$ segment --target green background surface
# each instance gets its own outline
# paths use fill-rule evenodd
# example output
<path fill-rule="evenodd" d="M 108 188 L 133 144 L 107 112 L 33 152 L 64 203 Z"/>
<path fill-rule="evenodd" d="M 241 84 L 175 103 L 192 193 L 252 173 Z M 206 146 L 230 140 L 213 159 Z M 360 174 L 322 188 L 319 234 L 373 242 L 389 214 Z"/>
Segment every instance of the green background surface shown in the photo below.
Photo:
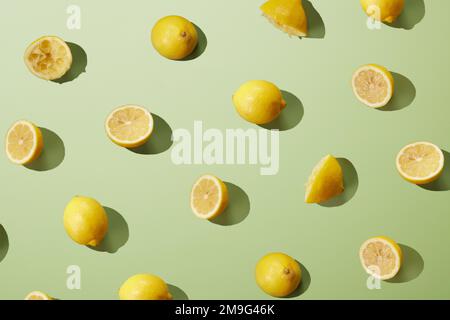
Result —
<path fill-rule="evenodd" d="M 296 258 L 308 270 L 305 283 L 296 299 L 373 299 L 450 298 L 450 279 L 447 274 L 450 263 L 450 174 L 448 168 L 439 183 L 426 189 L 409 184 L 401 179 L 395 169 L 395 156 L 404 145 L 416 141 L 430 141 L 450 152 L 449 99 L 450 46 L 448 41 L 450 2 L 446 0 L 425 1 L 425 13 L 422 9 L 423 1 L 408 0 L 404 23 L 410 30 L 382 25 L 381 30 L 369 30 L 358 0 L 333 1 L 317 0 L 311 1 L 324 23 L 323 29 L 316 14 L 312 20 L 313 39 L 291 38 L 277 30 L 262 17 L 258 7 L 263 1 L 154 0 L 150 1 L 65 1 L 57 0 L 33 1 L 17 0 L 3 5 L 0 14 L 2 53 L 0 78 L 2 97 L 0 132 L 5 133 L 15 120 L 27 119 L 55 133 L 48 133 L 47 162 L 28 168 L 12 165 L 4 154 L 0 159 L 1 184 L 0 221 L 4 228 L 0 233 L 0 299 L 21 299 L 31 290 L 41 290 L 61 299 L 117 299 L 118 287 L 131 275 L 144 272 L 157 274 L 182 291 L 191 299 L 269 299 L 254 282 L 254 267 L 259 258 L 271 251 L 282 251 Z M 131 103 L 143 105 L 166 121 L 172 130 L 183 127 L 192 130 L 194 120 L 203 120 L 205 128 L 253 128 L 235 113 L 230 97 L 240 84 L 251 79 L 266 79 L 298 97 L 303 105 L 304 116 L 294 128 L 281 132 L 280 172 L 274 176 L 260 176 L 258 166 L 174 166 L 169 150 L 156 154 L 139 154 L 114 146 L 105 135 L 103 123 L 110 111 L 118 106 Z M 82 47 L 87 55 L 87 71 L 71 82 L 60 84 L 40 80 L 29 73 L 22 60 L 24 50 L 31 41 L 45 34 L 55 34 Z M 245 206 L 245 193 L 250 200 L 250 213 L 241 223 L 226 226 L 196 219 L 189 208 L 189 193 L 195 179 L 203 173 L 213 173 L 244 190 L 234 207 Z M 62 222 L 64 207 L 73 196 L 79 194 L 94 197 L 104 205 L 115 210 L 109 246 L 122 246 L 114 253 L 96 251 L 73 243 L 66 234 Z M 328 153 L 350 160 L 357 172 L 346 181 L 354 185 L 359 181 L 356 193 L 350 201 L 335 207 L 303 204 L 304 185 L 314 165 Z M 163 59 L 151 47 L 148 34 L 157 19 L 170 13 L 185 16 L 199 26 L 207 36 L 207 49 L 198 59 L 178 62 Z M 382 283 L 382 290 L 367 290 L 366 277 L 358 259 L 358 250 L 363 241 L 375 235 L 387 235 L 409 248 L 403 274 L 395 281 Z M 353 95 L 350 84 L 351 75 L 359 65 L 377 62 L 402 76 L 391 111 L 374 110 L 360 104 Z M 82 290 L 67 290 L 65 269 L 70 265 L 79 265 L 82 273 Z M 82 12 L 82 30 L 68 30 L 66 8 L 71 4 L 80 5 Z M 292 109 L 285 118 L 300 116 L 301 109 Z M 156 141 L 160 150 L 166 141 Z"/>

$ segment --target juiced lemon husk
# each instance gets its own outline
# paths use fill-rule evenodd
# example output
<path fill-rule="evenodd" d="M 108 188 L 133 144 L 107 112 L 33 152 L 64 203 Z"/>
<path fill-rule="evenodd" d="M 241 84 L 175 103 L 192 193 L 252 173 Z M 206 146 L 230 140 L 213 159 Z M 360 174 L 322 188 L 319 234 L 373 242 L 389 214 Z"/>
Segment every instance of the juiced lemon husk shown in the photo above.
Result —
<path fill-rule="evenodd" d="M 403 257 L 402 256 L 402 252 L 400 246 L 393 240 L 387 237 L 381 236 L 372 238 L 363 243 L 360 249 L 359 254 L 361 263 L 366 272 L 379 279 L 384 280 L 392 279 L 399 271 L 401 267 Z"/>
<path fill-rule="evenodd" d="M 361 67 L 354 73 L 352 80 L 352 85 L 354 93 L 358 100 L 370 107 L 377 108 L 385 106 L 392 98 L 394 91 L 394 80 L 392 75 L 385 67 L 374 64 L 369 64 Z"/>
<path fill-rule="evenodd" d="M 46 80 L 57 80 L 64 76 L 71 68 L 73 59 L 71 51 L 69 47 L 65 41 L 58 37 L 52 36 L 44 36 L 33 42 L 26 50 L 24 57 L 25 63 L 30 71 L 39 78 Z"/>

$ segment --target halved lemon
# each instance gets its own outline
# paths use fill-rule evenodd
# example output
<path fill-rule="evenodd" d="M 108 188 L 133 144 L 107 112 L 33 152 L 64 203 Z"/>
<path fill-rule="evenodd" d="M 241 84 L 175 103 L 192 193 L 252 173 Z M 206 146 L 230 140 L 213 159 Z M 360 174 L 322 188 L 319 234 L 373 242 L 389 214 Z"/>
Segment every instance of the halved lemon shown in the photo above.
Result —
<path fill-rule="evenodd" d="M 369 107 L 378 108 L 386 106 L 393 96 L 394 90 L 394 79 L 392 75 L 385 67 L 374 64 L 370 64 L 360 67 L 354 74 L 352 80 L 352 85 L 354 93 L 358 99 L 360 101 Z"/>
<path fill-rule="evenodd" d="M 9 130 L 6 139 L 6 153 L 9 159 L 15 164 L 24 165 L 31 163 L 39 157 L 43 148 L 43 139 L 41 130 L 37 126 L 30 122 L 26 121 L 17 121 Z"/>
<path fill-rule="evenodd" d="M 39 78 L 46 80 L 54 80 L 59 79 L 65 75 L 72 65 L 72 54 L 70 49 L 66 42 L 60 38 L 55 36 L 44 36 L 31 43 L 26 50 L 24 57 L 25 63 L 30 71 Z"/>
<path fill-rule="evenodd" d="M 310 176 L 306 186 L 305 203 L 322 203 L 340 194 L 344 191 L 343 170 L 336 158 L 330 155 L 326 155 L 315 167 L 311 175 Z"/>
<path fill-rule="evenodd" d="M 417 142 L 406 146 L 401 150 L 397 156 L 396 163 L 397 168 L 401 176 L 406 180 L 412 183 L 420 185 L 430 183 L 438 179 L 442 173 L 444 168 L 444 155 L 441 149 L 432 143 L 426 142 Z"/>
<path fill-rule="evenodd" d="M 291 36 L 306 37 L 308 33 L 308 23 L 305 11 L 301 0 L 269 0 L 260 7 L 264 16 L 276 27 Z"/>
<path fill-rule="evenodd" d="M 143 145 L 148 141 L 153 131 L 154 125 L 153 117 L 149 111 L 142 107 L 134 105 L 127 105 L 115 109 L 108 117 L 105 123 L 106 132 L 108 136 L 113 142 L 122 147 L 129 148 L 135 148 Z"/>
<path fill-rule="evenodd" d="M 196 216 L 202 219 L 210 220 L 215 218 L 224 212 L 228 205 L 229 199 L 227 187 L 223 181 L 216 177 L 211 175 L 204 175 L 197 180 L 192 189 L 190 201 L 192 210 Z"/>
<path fill-rule="evenodd" d="M 361 263 L 367 273 L 379 279 L 384 280 L 392 279 L 399 271 L 401 267 L 403 258 L 402 252 L 400 246 L 393 240 L 384 236 L 370 238 L 362 244 L 359 253 Z"/>
<path fill-rule="evenodd" d="M 51 297 L 44 293 L 39 291 L 34 291 L 30 293 L 25 297 L 25 300 L 53 300 Z"/>

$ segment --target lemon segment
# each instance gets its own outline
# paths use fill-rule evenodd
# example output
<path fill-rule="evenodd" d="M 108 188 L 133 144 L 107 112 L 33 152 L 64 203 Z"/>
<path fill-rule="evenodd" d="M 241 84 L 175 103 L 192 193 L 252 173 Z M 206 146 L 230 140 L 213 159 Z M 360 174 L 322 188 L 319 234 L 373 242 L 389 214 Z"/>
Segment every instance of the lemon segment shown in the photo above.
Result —
<path fill-rule="evenodd" d="M 302 0 L 269 0 L 260 7 L 265 17 L 276 27 L 291 36 L 306 37 L 308 34 L 308 23 L 305 11 L 303 7 Z"/>
<path fill-rule="evenodd" d="M 257 264 L 255 274 L 257 285 L 266 293 L 275 297 L 286 297 L 296 290 L 301 283 L 302 275 L 301 269 L 298 262 L 291 257 L 283 253 L 272 253 L 263 257 Z"/>
<path fill-rule="evenodd" d="M 359 101 L 368 106 L 374 108 L 380 108 L 388 104 L 394 93 L 394 80 L 392 74 L 384 67 L 374 64 L 369 64 L 359 68 L 354 74 L 352 80 L 352 85 L 355 96 L 357 97 Z"/>
<path fill-rule="evenodd" d="M 197 180 L 192 189 L 190 200 L 191 208 L 195 215 L 201 219 L 212 220 L 222 214 L 227 207 L 229 202 L 229 197 L 227 188 L 224 182 L 215 176 L 209 175 L 204 175 Z"/>
<path fill-rule="evenodd" d="M 253 80 L 245 83 L 239 88 L 233 96 L 233 102 L 236 110 L 242 118 L 251 123 L 260 125 L 267 124 L 278 118 L 282 111 L 286 107 L 286 103 L 279 88 L 272 83 L 264 80 Z"/>
<path fill-rule="evenodd" d="M 403 256 L 400 246 L 393 240 L 387 237 L 381 236 L 369 239 L 362 244 L 359 253 L 361 263 L 365 271 L 369 274 L 381 280 L 386 280 L 394 278 L 400 270 L 402 264 Z"/>
<path fill-rule="evenodd" d="M 27 121 L 17 121 L 9 130 L 6 139 L 6 153 L 8 157 L 14 164 L 25 165 L 29 164 L 38 158 L 42 151 L 44 143 L 42 133 L 38 127 L 32 123 Z"/>
<path fill-rule="evenodd" d="M 428 142 L 417 142 L 406 146 L 397 154 L 396 163 L 397 169 L 402 177 L 409 182 L 420 185 L 431 183 L 439 178 L 443 171 L 445 159 L 442 150 L 437 146 Z"/>
<path fill-rule="evenodd" d="M 106 118 L 105 127 L 108 137 L 116 144 L 122 147 L 129 148 L 133 148 L 141 146 L 149 140 L 154 128 L 154 121 L 150 112 L 143 107 L 132 105 L 126 105 L 116 109 Z"/>
<path fill-rule="evenodd" d="M 42 292 L 38 291 L 33 291 L 26 296 L 24 300 L 55 300 L 46 294 Z"/>
<path fill-rule="evenodd" d="M 72 54 L 70 48 L 65 41 L 58 37 L 54 36 L 43 36 L 29 45 L 25 52 L 24 59 L 25 63 L 30 71 L 39 78 L 46 80 L 54 80 L 59 79 L 65 75 L 70 69 L 72 65 Z"/>
<path fill-rule="evenodd" d="M 365 13 L 370 17 L 378 21 L 389 23 L 393 23 L 402 13 L 405 5 L 405 0 L 360 0 L 361 5 Z"/>
<path fill-rule="evenodd" d="M 197 46 L 198 42 L 198 33 L 194 24 L 185 18 L 180 16 L 168 16 L 159 20 L 152 29 L 151 36 L 151 41 L 153 46 L 160 55 L 172 60 L 180 60 L 189 56 Z"/>
<path fill-rule="evenodd" d="M 64 228 L 71 239 L 78 244 L 94 247 L 98 246 L 104 238 L 108 230 L 108 218 L 104 209 L 96 200 L 88 197 L 76 196 L 67 205 L 64 212 Z"/>
<path fill-rule="evenodd" d="M 120 300 L 172 300 L 172 296 L 169 292 L 167 284 L 160 278 L 154 275 L 148 274 L 139 274 L 129 278 L 129 279 L 125 281 L 119 290 L 119 296 Z"/>
<path fill-rule="evenodd" d="M 330 155 L 327 155 L 316 165 L 306 185 L 305 203 L 322 203 L 342 193 L 344 190 L 343 171 L 337 159 Z"/>

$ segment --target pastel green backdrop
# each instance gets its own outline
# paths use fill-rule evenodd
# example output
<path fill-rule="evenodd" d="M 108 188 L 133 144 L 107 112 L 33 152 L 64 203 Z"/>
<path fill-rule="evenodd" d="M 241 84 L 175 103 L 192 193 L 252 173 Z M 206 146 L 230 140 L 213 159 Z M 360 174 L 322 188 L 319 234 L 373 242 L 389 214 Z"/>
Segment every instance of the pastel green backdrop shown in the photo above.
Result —
<path fill-rule="evenodd" d="M 204 299 L 269 299 L 255 284 L 253 272 L 257 260 L 268 252 L 282 251 L 296 258 L 306 269 L 305 283 L 294 299 L 375 299 L 450 298 L 448 267 L 450 263 L 450 211 L 449 170 L 437 185 L 425 189 L 407 183 L 400 178 L 395 169 L 395 155 L 405 144 L 422 140 L 430 141 L 450 151 L 448 73 L 450 69 L 450 46 L 448 41 L 450 2 L 446 0 L 421 1 L 407 0 L 408 11 L 403 22 L 408 29 L 384 26 L 379 30 L 369 30 L 358 0 L 310 0 L 318 15 L 310 8 L 314 39 L 291 38 L 277 30 L 262 17 L 258 8 L 262 0 L 237 1 L 178 0 L 128 1 L 47 0 L 38 2 L 19 0 L 3 4 L 0 15 L 2 47 L 2 113 L 0 131 L 4 133 L 15 120 L 28 119 L 47 129 L 46 160 L 30 169 L 10 164 L 5 156 L 0 157 L 1 187 L 0 299 L 21 299 L 31 290 L 41 290 L 61 299 L 117 299 L 118 287 L 131 275 L 144 272 L 156 273 L 170 283 L 177 298 Z M 103 126 L 106 115 L 115 107 L 129 103 L 144 105 L 161 118 L 159 122 L 165 136 L 177 128 L 192 128 L 194 120 L 202 120 L 206 128 L 253 128 L 237 116 L 231 102 L 231 95 L 240 84 L 251 79 L 267 79 L 299 98 L 305 114 L 296 126 L 280 133 L 281 158 L 279 175 L 261 177 L 257 166 L 174 166 L 166 141 L 160 141 L 148 152 L 134 153 L 116 146 L 107 139 Z M 23 51 L 31 41 L 45 34 L 54 34 L 78 45 L 79 64 L 83 62 L 82 51 L 87 53 L 87 72 L 64 84 L 41 81 L 29 73 L 22 60 Z M 235 185 L 238 211 L 250 204 L 250 212 L 241 223 L 210 223 L 195 218 L 189 207 L 189 193 L 194 180 L 203 173 L 213 173 Z M 65 233 L 62 223 L 63 210 L 69 199 L 78 194 L 94 197 L 107 207 L 114 226 L 105 248 L 97 251 L 74 244 Z M 344 204 L 334 207 L 303 204 L 304 185 L 315 163 L 328 153 L 350 160 L 358 174 L 348 176 L 353 188 L 359 180 L 356 194 Z M 201 28 L 208 39 L 206 50 L 196 59 L 178 62 L 163 59 L 151 47 L 148 34 L 158 18 L 172 14 L 184 15 Z M 396 281 L 383 282 L 381 290 L 367 290 L 365 275 L 358 260 L 358 248 L 365 239 L 378 235 L 388 235 L 402 244 L 407 252 L 406 270 Z M 373 110 L 360 104 L 353 95 L 350 85 L 351 74 L 364 63 L 379 63 L 399 74 L 399 92 L 388 111 Z M 66 8 L 72 4 L 79 5 L 82 13 L 82 30 L 68 30 Z M 71 265 L 81 266 L 82 290 L 68 290 L 66 268 Z M 292 116 L 301 117 L 299 110 L 291 110 Z"/>

